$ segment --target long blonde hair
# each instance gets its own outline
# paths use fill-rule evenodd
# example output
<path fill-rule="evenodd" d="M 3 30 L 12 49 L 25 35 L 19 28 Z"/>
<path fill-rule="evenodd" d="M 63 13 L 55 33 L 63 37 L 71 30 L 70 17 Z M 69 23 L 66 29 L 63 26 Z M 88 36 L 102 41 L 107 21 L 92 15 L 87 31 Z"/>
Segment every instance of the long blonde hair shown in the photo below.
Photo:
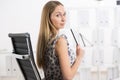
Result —
<path fill-rule="evenodd" d="M 52 13 L 58 5 L 62 5 L 63 7 L 63 4 L 58 1 L 51 1 L 47 2 L 43 8 L 42 15 L 41 14 L 41 19 L 40 30 L 38 38 L 37 48 L 36 52 L 37 50 L 36 60 L 37 58 L 37 64 L 39 68 L 43 67 L 44 63 L 44 59 L 45 49 L 50 35 L 51 33 L 54 37 L 56 34 L 56 30 L 50 19 L 50 17 Z"/>

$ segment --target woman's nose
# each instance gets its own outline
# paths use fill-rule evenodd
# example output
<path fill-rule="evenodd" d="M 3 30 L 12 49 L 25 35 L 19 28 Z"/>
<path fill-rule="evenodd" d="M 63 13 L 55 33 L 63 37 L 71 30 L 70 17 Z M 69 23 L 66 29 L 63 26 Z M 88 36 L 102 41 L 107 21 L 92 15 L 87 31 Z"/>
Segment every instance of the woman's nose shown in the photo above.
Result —
<path fill-rule="evenodd" d="M 62 22 L 65 22 L 66 18 L 65 16 L 62 16 Z"/>

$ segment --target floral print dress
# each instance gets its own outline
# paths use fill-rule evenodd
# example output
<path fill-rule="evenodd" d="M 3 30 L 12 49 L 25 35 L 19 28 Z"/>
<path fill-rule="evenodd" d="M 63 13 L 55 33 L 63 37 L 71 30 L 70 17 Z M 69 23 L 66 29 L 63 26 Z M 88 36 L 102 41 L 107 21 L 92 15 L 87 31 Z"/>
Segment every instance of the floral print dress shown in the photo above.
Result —
<path fill-rule="evenodd" d="M 44 70 L 45 80 L 63 80 L 62 73 L 61 72 L 59 60 L 57 55 L 56 54 L 55 49 L 55 45 L 58 39 L 61 37 L 65 38 L 67 40 L 68 52 L 69 57 L 71 66 L 73 63 L 74 63 L 76 55 L 75 54 L 71 48 L 70 48 L 67 37 L 65 34 L 60 34 L 62 35 L 57 35 L 54 40 L 51 41 L 53 42 L 48 43 L 50 42 L 48 42 L 44 57 L 44 62 L 45 64 L 43 70 Z M 49 41 L 51 40 L 50 38 Z"/>

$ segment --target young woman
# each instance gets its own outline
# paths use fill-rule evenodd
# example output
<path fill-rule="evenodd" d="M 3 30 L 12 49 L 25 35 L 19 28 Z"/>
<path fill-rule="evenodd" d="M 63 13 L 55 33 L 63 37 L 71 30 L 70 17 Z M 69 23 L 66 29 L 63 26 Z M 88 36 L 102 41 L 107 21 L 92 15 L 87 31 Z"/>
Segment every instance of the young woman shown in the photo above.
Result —
<path fill-rule="evenodd" d="M 43 68 L 43 69 L 45 76 L 45 80 L 72 80 L 75 75 L 80 64 L 81 60 L 83 56 L 83 51 L 78 44 L 76 47 L 76 52 L 75 54 L 69 46 L 69 44 L 67 38 L 64 34 L 60 35 L 59 34 L 59 30 L 63 28 L 66 22 L 66 13 L 63 4 L 58 1 L 48 1 L 43 8 L 41 19 L 40 30 L 38 39 L 37 52 L 37 64 L 39 68 Z"/>

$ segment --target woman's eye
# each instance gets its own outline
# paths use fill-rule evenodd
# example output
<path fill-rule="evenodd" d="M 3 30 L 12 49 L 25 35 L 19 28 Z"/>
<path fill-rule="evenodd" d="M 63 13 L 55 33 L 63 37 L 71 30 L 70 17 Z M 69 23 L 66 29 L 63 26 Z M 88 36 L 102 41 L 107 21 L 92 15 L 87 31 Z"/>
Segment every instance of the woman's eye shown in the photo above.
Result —
<path fill-rule="evenodd" d="M 58 17 L 61 15 L 59 14 L 55 15 Z"/>
<path fill-rule="evenodd" d="M 56 17 L 59 17 L 66 16 L 66 13 L 62 14 L 56 14 Z"/>

